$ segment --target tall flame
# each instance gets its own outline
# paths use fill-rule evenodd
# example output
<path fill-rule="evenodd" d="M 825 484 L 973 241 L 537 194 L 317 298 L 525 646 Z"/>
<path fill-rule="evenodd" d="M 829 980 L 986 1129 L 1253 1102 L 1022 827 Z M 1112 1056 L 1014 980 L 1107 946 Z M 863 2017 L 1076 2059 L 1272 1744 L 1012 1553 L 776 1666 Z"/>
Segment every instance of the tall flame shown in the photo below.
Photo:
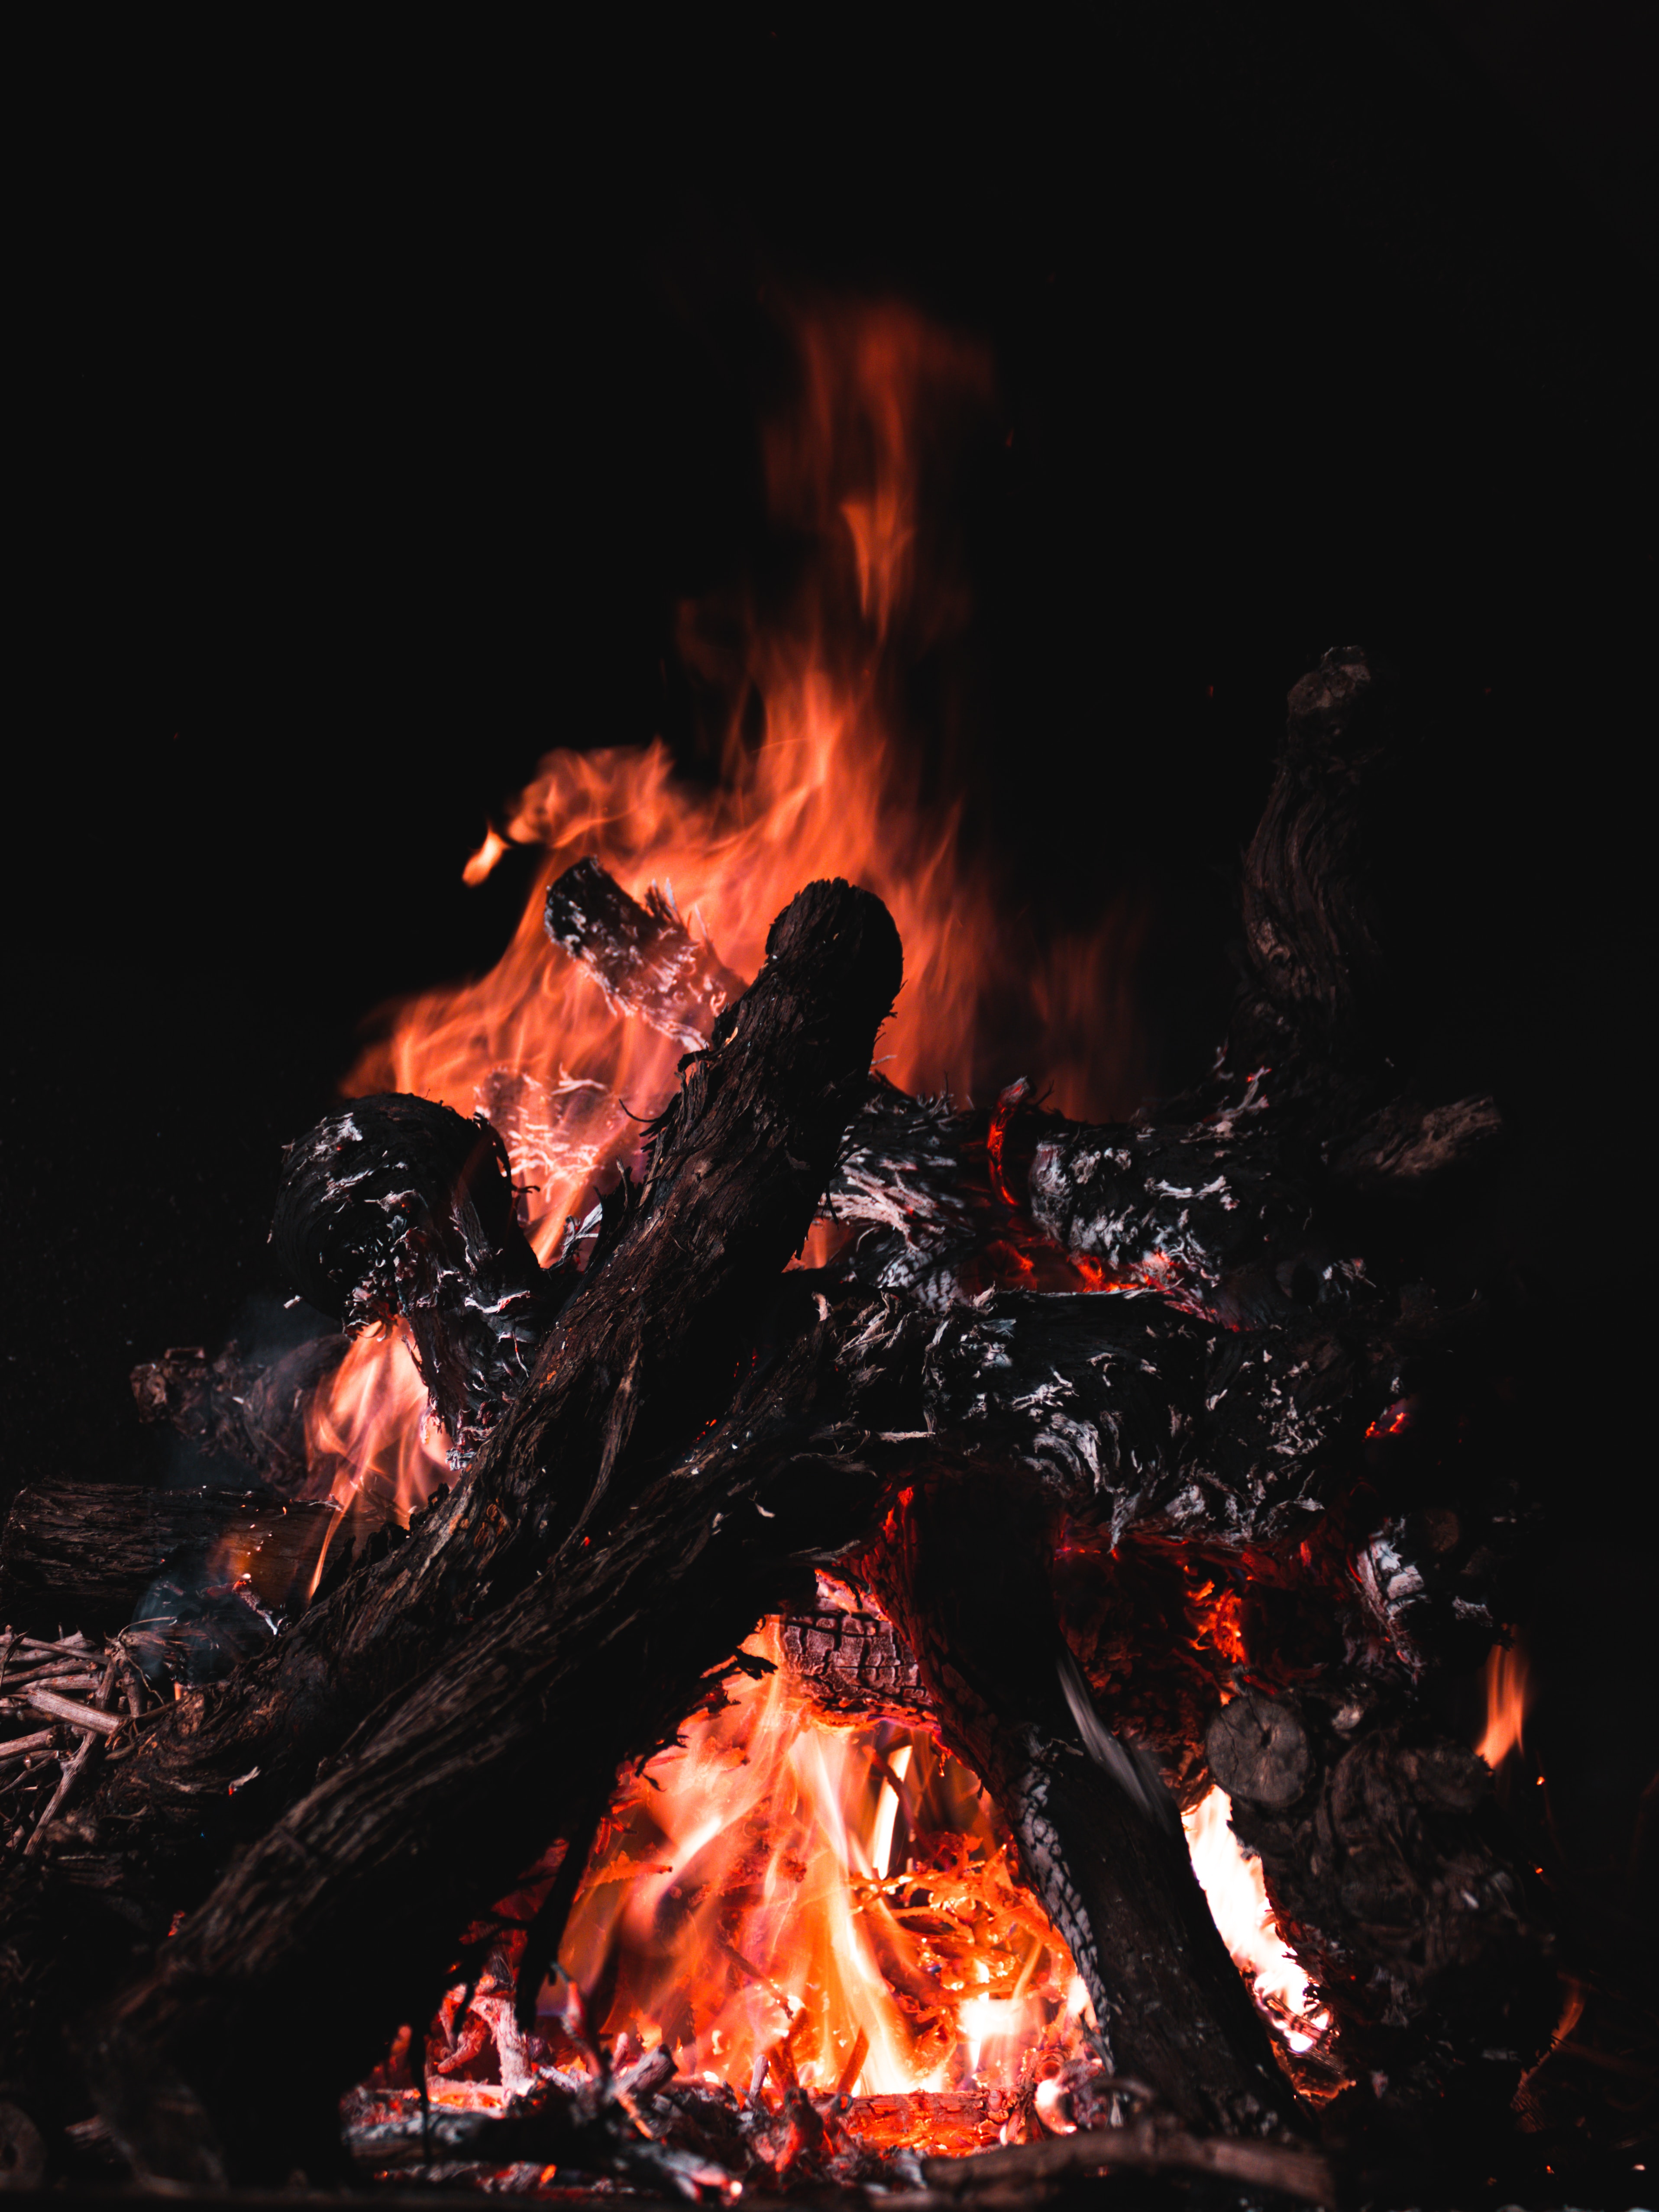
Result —
<path fill-rule="evenodd" d="M 686 665 L 726 705 L 714 780 L 694 783 L 679 775 L 666 745 L 550 753 L 500 829 L 492 829 L 465 866 L 466 881 L 481 882 L 512 844 L 545 854 L 512 941 L 488 975 L 409 1000 L 349 1076 L 347 1091 L 405 1091 L 489 1115 L 506 1139 L 532 1241 L 545 1259 L 567 1215 L 590 1201 L 592 1179 L 630 1151 L 639 1124 L 671 1095 L 682 1047 L 638 1021 L 618 1018 L 580 968 L 546 942 L 541 915 L 547 882 L 591 854 L 635 897 L 656 881 L 739 975 L 757 972 L 771 919 L 807 880 L 837 874 L 878 891 L 891 909 L 904 945 L 906 984 L 883 1041 L 885 1073 L 908 1091 L 963 1090 L 995 1062 L 996 1035 L 1015 1009 L 1024 1034 L 1040 1026 L 1054 1103 L 1078 1116 L 1124 1109 L 1138 1093 L 1139 1072 L 1126 984 L 1133 921 L 1114 911 L 1086 939 L 1019 941 L 992 875 L 964 855 L 958 797 L 925 799 L 916 732 L 906 724 L 903 678 L 917 655 L 965 624 L 969 606 L 933 522 L 923 485 L 951 469 L 963 428 L 991 406 L 994 380 L 983 350 L 891 304 L 802 320 L 799 403 L 765 431 L 763 457 L 772 515 L 811 554 L 798 604 L 776 624 L 710 604 L 684 610 L 679 638 Z M 318 1485 L 344 1497 L 366 1469 L 391 1483 L 405 1513 L 441 1479 L 442 1439 L 418 1436 L 419 1408 L 398 1344 L 358 1347 L 321 1412 L 313 1440 Z"/>

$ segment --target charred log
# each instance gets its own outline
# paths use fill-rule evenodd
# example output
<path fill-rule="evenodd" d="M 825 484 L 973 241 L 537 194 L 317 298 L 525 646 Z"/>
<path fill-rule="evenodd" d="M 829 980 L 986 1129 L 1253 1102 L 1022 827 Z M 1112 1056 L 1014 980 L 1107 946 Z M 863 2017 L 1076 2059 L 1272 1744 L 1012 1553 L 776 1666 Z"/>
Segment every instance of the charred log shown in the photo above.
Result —
<path fill-rule="evenodd" d="M 202 1347 L 175 1348 L 133 1369 L 131 1382 L 141 1422 L 167 1422 L 208 1456 L 246 1470 L 247 1479 L 288 1497 L 303 1497 L 311 1480 L 307 1453 L 305 1413 L 313 1395 L 334 1372 L 349 1347 L 346 1338 L 335 1334 L 316 1338 L 265 1365 L 244 1358 L 233 1342 L 210 1363 Z"/>
<path fill-rule="evenodd" d="M 624 1758 L 653 1751 L 760 1615 L 798 1588 L 805 1563 L 860 1533 L 877 1493 L 860 1432 L 839 1425 L 849 1378 L 836 1366 L 835 1332 L 801 1291 L 806 1325 L 697 1449 L 642 1495 L 604 1544 L 573 1547 L 551 1572 L 479 1622 L 348 1747 L 325 1779 L 250 1850 L 167 1947 L 153 1978 L 125 1997 L 100 2026 L 92 2073 L 111 2130 L 143 2174 L 203 2181 L 286 2171 L 293 2165 L 296 2096 L 314 2125 L 304 2158 L 319 2171 L 331 2163 L 337 2094 L 366 2071 L 399 2021 L 428 2016 L 453 1971 L 456 1925 L 502 1892 Z M 319 2018 L 314 1991 L 332 1965 L 331 2003 Z M 441 1882 L 449 1910 L 434 1911 L 433 1883 Z"/>
<path fill-rule="evenodd" d="M 710 942 L 694 938 L 668 897 L 653 883 L 643 905 L 631 898 L 593 859 L 581 860 L 549 886 L 544 916 L 548 936 L 584 969 L 617 1011 L 639 1018 L 691 1051 L 705 1044 L 719 1015 L 744 993 L 744 981 L 721 963 Z"/>
<path fill-rule="evenodd" d="M 1475 1097 L 1428 1108 L 1407 1097 L 1393 1101 L 1367 1119 L 1351 1136 L 1330 1147 L 1329 1167 L 1334 1180 L 1362 1194 L 1419 1188 L 1484 1155 L 1504 1131 L 1503 1116 L 1491 1097 Z"/>
<path fill-rule="evenodd" d="M 215 1583 L 232 1589 L 245 1582 L 253 1600 L 273 1613 L 301 1601 L 327 1534 L 340 1517 L 332 1503 L 282 1499 L 263 1491 L 177 1491 L 60 1481 L 33 1483 L 15 1498 L 0 1542 L 0 1614 L 20 1626 L 47 1632 L 68 1620 L 86 1630 L 122 1629 L 157 1581 L 167 1577 L 194 1592 Z"/>
<path fill-rule="evenodd" d="M 1014 1831 L 1025 1876 L 1069 1946 L 1094 2004 L 1110 2071 L 1146 2082 L 1185 2124 L 1254 2136 L 1285 2125 L 1293 2102 L 1250 1999 L 1222 1942 L 1190 1865 L 1175 1805 L 1146 1753 L 1113 1736 L 1097 1716 L 1055 1621 L 1039 1509 L 983 1478 L 933 1476 L 908 1487 L 861 1567 L 912 1650 L 934 1701 L 944 1740 L 981 1776 Z"/>
<path fill-rule="evenodd" d="M 1394 1019 L 1393 982 L 1376 889 L 1380 800 L 1398 764 L 1396 688 L 1370 655 L 1359 648 L 1333 649 L 1290 693 L 1286 740 L 1266 808 L 1246 856 L 1243 878 L 1243 921 L 1252 976 L 1235 1012 L 1229 1048 L 1235 1066 L 1290 1068 L 1304 1082 L 1322 1069 L 1342 1069 L 1350 1080 L 1365 1081 L 1380 1073 Z"/>
<path fill-rule="evenodd" d="M 935 1717 L 935 1703 L 922 1680 L 915 1657 L 884 1617 L 876 1614 L 823 1609 L 785 1616 L 780 1637 L 787 1668 L 805 1692 L 823 1711 L 873 1719 L 885 1717 L 924 1723 Z"/>
<path fill-rule="evenodd" d="M 289 1151 L 271 1231 L 278 1263 L 301 1293 L 353 1333 L 404 1322 L 433 1407 L 464 1462 L 504 1404 L 526 1378 L 534 1349 L 574 1279 L 574 1270 L 544 1273 L 517 1224 L 505 1151 L 491 1127 L 421 1098 L 392 1095 L 358 1099 L 345 1112 L 328 1117 Z"/>
<path fill-rule="evenodd" d="M 1343 1694 L 1334 1685 L 1317 1693 L 1239 1696 L 1221 1710 L 1207 1735 L 1211 1769 L 1233 1801 L 1232 1827 L 1261 1858 L 1270 1898 L 1304 1964 L 1341 2024 L 1346 2061 L 1397 2106 L 1424 2112 L 1443 2103 L 1455 2080 L 1457 2109 L 1480 2103 L 1500 2112 L 1514 2096 L 1522 2070 L 1544 2047 L 1560 2000 L 1538 1892 L 1504 1838 L 1486 1767 L 1470 1753 L 1383 1693 Z"/>

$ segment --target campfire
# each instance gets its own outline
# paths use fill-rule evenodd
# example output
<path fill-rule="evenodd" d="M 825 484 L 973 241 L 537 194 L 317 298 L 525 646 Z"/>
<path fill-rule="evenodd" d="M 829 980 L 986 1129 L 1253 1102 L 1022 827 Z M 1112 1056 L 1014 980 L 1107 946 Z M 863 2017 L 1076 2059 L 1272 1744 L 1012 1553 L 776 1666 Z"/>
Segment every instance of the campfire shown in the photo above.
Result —
<path fill-rule="evenodd" d="M 766 446 L 774 512 L 814 553 L 787 620 L 726 605 L 687 617 L 682 650 L 732 707 L 719 775 L 690 784 L 665 749 L 554 753 L 467 864 L 479 884 L 516 848 L 541 854 L 532 898 L 492 973 L 403 1006 L 283 1165 L 272 1238 L 297 1319 L 289 1346 L 160 1348 L 134 1374 L 138 1405 L 236 1473 L 207 1490 L 32 1483 L 5 1528 L 0 1771 L 9 1856 L 3 1910 L 18 2003 L 64 2030 L 8 2106 L 15 2162 L 203 2185 L 339 2179 L 738 2202 L 838 2188 L 922 2203 L 1036 2202 L 1085 2174 L 1146 2173 L 1328 2204 L 1375 2171 L 1528 2172 L 1528 2084 L 1574 2020 L 1529 1832 L 1493 1792 L 1522 1741 L 1528 1674 L 1506 1641 L 1501 1580 L 1525 1507 L 1484 1422 L 1497 1364 L 1492 1297 L 1437 1289 L 1425 1254 L 1455 1230 L 1505 1130 L 1492 1096 L 1437 1097 L 1393 1059 L 1389 949 L 1368 875 L 1376 811 L 1411 730 L 1412 700 L 1368 651 L 1333 650 L 1291 691 L 1284 751 L 1242 872 L 1243 981 L 1210 1077 L 1139 1110 L 1123 915 L 1031 953 L 904 749 L 903 682 L 930 635 L 965 617 L 939 547 L 928 439 L 990 389 L 975 348 L 896 307 L 803 322 L 799 403 Z M 1455 1728 L 1448 1689 L 1485 1667 L 1491 1702 L 1477 1744 Z"/>

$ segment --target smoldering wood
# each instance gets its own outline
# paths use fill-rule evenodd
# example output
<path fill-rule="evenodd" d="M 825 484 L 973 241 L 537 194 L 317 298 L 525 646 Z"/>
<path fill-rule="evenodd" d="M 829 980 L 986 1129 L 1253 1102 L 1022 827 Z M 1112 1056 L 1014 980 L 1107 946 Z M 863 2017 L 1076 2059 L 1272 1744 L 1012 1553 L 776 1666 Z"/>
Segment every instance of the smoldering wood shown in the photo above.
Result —
<path fill-rule="evenodd" d="M 593 859 L 584 859 L 548 886 L 544 920 L 550 940 L 575 960 L 599 987 L 610 1006 L 623 1014 L 637 1017 L 691 1051 L 705 1044 L 720 1014 L 742 994 L 746 984 L 720 961 L 709 940 L 694 938 L 669 897 L 654 884 L 648 888 L 644 905 L 635 901 Z"/>
<path fill-rule="evenodd" d="M 935 1704 L 921 1678 L 915 1656 L 884 1616 L 823 1608 L 784 1616 L 779 1635 L 786 1666 L 804 1692 L 823 1711 L 873 1721 L 886 1718 L 925 1724 L 935 1717 Z"/>
<path fill-rule="evenodd" d="M 301 1497 L 309 1490 L 313 1480 L 307 1457 L 305 1416 L 311 1401 L 336 1370 L 348 1349 L 347 1340 L 337 1334 L 315 1338 L 264 1364 L 245 1356 L 234 1341 L 210 1362 L 203 1347 L 176 1347 L 132 1369 L 131 1382 L 141 1422 L 167 1422 L 200 1451 L 245 1471 L 249 1480 L 286 1497 Z"/>
<path fill-rule="evenodd" d="M 403 2112 L 366 2115 L 349 2124 L 354 2149 L 362 2166 L 402 2172 L 455 2162 L 471 2177 L 517 2162 L 546 2163 L 633 2182 L 742 2188 L 748 2202 L 773 2182 L 857 2185 L 867 2162 L 858 2154 L 866 2142 L 903 2142 L 924 2118 L 931 2136 L 994 2145 L 995 2130 L 1018 2110 L 1018 2093 L 975 2091 L 884 2097 L 813 2097 L 799 2110 L 771 2113 L 722 2087 L 669 2081 L 657 2053 L 623 2072 L 570 2088 L 550 2082 L 502 2114 Z M 1104 2172 L 1198 2176 L 1325 2205 L 1338 2193 L 1331 2162 L 1319 2152 L 1299 2146 L 1202 2136 L 1147 2117 L 1123 2124 L 919 2160 L 924 2188 L 907 2188 L 902 2201 L 923 2212 L 981 2203 L 1042 2203 L 1073 2178 Z M 815 2153 L 778 2172 L 773 2162 L 792 2125 Z"/>
<path fill-rule="evenodd" d="M 192 1586 L 205 1581 L 218 1553 L 221 1581 L 231 1584 L 246 1575 L 258 1601 L 274 1611 L 299 1602 L 317 1563 L 325 1538 L 340 1518 L 330 1501 L 284 1498 L 264 1490 L 178 1490 L 58 1480 L 31 1482 L 15 1498 L 0 1540 L 0 1615 L 26 1628 L 46 1630 L 68 1620 L 88 1631 L 113 1631 L 131 1622 L 135 1608 L 158 1578 L 169 1574 Z"/>
<path fill-rule="evenodd" d="M 1243 1844 L 1260 1856 L 1270 1900 L 1300 1960 L 1342 2023 L 1346 2063 L 1371 2071 L 1401 2109 L 1443 2100 L 1454 2074 L 1470 2107 L 1501 2112 L 1513 2094 L 1518 2061 L 1543 2047 L 1560 2002 L 1542 1893 L 1517 1851 L 1505 1847 L 1486 1766 L 1423 1716 L 1406 1710 L 1396 1680 L 1344 1687 L 1337 1681 L 1271 1698 L 1249 1692 L 1223 1708 L 1207 1734 L 1211 1766 L 1232 1800 L 1231 1826 Z"/>

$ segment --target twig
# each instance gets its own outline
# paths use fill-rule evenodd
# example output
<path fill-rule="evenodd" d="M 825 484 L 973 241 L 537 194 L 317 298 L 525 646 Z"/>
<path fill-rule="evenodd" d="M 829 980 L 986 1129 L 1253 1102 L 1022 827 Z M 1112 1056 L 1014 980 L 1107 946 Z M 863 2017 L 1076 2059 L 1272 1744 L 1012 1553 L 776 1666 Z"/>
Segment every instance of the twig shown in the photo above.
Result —
<path fill-rule="evenodd" d="M 963 2159 L 927 2158 L 921 2162 L 924 2177 L 945 2197 L 969 2201 L 982 2191 L 1008 2184 L 1028 2186 L 1062 2177 L 1109 2169 L 1206 2174 L 1256 2187 L 1271 2188 L 1313 2205 L 1334 2205 L 1337 2189 L 1329 2163 L 1321 2154 L 1302 2147 L 1236 2138 L 1204 2138 L 1142 2119 L 1126 2127 L 1082 2132 L 1030 2144 L 1006 2147 Z"/>
<path fill-rule="evenodd" d="M 62 1773 L 58 1788 L 38 1820 L 24 1847 L 25 1857 L 37 1854 L 49 1827 L 66 1803 L 80 1776 L 106 1735 L 118 1731 L 122 1723 L 105 1710 L 112 1698 L 119 1668 L 119 1655 L 115 1653 L 107 1659 L 99 1694 L 99 1710 L 80 1707 L 45 1690 L 36 1693 L 33 1700 L 47 1710 L 56 1710 L 59 1717 L 73 1721 L 86 1731 L 80 1747 Z"/>
<path fill-rule="evenodd" d="M 8 1763 L 31 1753 L 57 1749 L 59 1731 L 56 1727 L 9 1740 L 0 1744 L 0 1763 Z"/>
<path fill-rule="evenodd" d="M 43 1686 L 28 1692 L 25 1701 L 30 1705 L 87 1733 L 112 1736 L 123 1724 L 117 1716 L 76 1702 Z"/>

